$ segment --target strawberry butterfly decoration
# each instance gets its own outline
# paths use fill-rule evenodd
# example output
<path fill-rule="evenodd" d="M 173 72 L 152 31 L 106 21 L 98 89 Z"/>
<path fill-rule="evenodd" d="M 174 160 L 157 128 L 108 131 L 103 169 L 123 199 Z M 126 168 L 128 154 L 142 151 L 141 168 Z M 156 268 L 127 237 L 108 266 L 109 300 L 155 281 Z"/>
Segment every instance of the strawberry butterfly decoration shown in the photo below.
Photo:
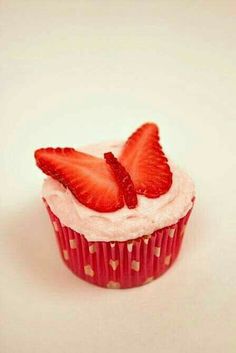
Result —
<path fill-rule="evenodd" d="M 124 145 L 118 160 L 111 152 L 104 153 L 104 159 L 93 156 L 76 150 L 72 148 L 41 148 L 35 151 L 35 157 L 37 166 L 46 174 L 57 180 L 72 192 L 79 202 L 85 206 L 99 212 L 112 212 L 122 208 L 126 204 L 128 208 L 135 208 L 138 203 L 137 194 L 143 195 L 149 198 L 157 198 L 168 191 L 172 183 L 172 174 L 166 157 L 159 142 L 159 131 L 157 127 L 154 123 L 146 123 L 130 136 Z"/>

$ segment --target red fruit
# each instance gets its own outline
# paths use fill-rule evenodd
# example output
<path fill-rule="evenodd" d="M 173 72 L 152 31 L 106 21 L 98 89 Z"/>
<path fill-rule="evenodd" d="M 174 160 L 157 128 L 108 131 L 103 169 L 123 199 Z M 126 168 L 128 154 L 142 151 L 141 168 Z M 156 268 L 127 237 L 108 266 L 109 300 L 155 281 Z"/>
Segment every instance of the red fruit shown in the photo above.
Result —
<path fill-rule="evenodd" d="M 125 144 L 121 153 L 119 160 L 128 172 L 134 184 L 136 192 L 149 198 L 156 198 L 168 191 L 172 183 L 172 174 L 169 167 L 167 158 L 165 156 L 159 141 L 159 134 L 158 127 L 153 123 L 146 123 L 139 128 L 136 132 L 131 135 Z"/>
<path fill-rule="evenodd" d="M 137 195 L 135 191 L 134 185 L 130 177 L 130 176 L 125 169 L 114 156 L 112 152 L 104 153 L 104 157 L 106 161 L 110 166 L 113 172 L 118 184 L 122 190 L 125 201 L 127 207 L 131 209 L 136 207 L 137 205 Z"/>
<path fill-rule="evenodd" d="M 82 204 L 94 210 L 101 212 L 110 212 L 115 211 L 123 207 L 124 204 L 122 192 L 117 184 L 112 171 L 103 159 L 97 158 L 88 154 L 79 152 L 71 148 L 44 148 L 36 150 L 35 154 L 36 162 L 39 168 L 46 174 L 57 180 L 70 190 Z"/>

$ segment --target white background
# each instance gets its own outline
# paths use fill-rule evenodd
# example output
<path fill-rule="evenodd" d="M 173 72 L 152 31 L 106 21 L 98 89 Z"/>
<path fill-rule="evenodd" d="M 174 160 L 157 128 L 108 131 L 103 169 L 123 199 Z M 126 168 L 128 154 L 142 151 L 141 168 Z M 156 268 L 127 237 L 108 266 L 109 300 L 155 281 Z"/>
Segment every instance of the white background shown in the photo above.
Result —
<path fill-rule="evenodd" d="M 0 341 L 1 353 L 72 353 L 76 352 L 189 353 L 236 353 L 236 279 L 235 168 L 236 60 L 236 1 L 174 1 L 102 1 L 2 0 L 0 13 L 1 39 L 0 56 L 1 72 L 0 137 L 1 225 L 0 251 L 1 259 L 1 311 L 0 315 L 1 325 Z M 40 191 L 43 175 L 34 165 L 33 152 L 39 146 L 78 146 L 99 141 L 124 139 L 140 124 L 148 120 L 155 121 L 160 125 L 163 146 L 168 155 L 188 171 L 196 183 L 197 196 L 196 205 L 187 232 L 181 255 L 176 264 L 165 276 L 144 287 L 124 291 L 100 289 L 78 279 L 67 270 L 59 258 L 52 229 L 40 198 Z"/>

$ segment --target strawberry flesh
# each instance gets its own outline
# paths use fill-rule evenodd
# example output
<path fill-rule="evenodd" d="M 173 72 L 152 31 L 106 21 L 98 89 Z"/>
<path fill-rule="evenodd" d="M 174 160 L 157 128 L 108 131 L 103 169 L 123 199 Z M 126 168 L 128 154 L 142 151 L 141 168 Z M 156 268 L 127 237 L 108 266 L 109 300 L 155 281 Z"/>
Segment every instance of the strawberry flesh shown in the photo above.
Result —
<path fill-rule="evenodd" d="M 111 169 L 104 159 L 94 157 L 88 154 L 77 151 L 72 148 L 43 148 L 36 150 L 35 157 L 37 166 L 46 174 L 57 180 L 70 190 L 78 200 L 80 202 L 87 207 L 99 212 L 112 212 L 118 210 L 124 206 L 122 191 L 116 181 Z"/>
<path fill-rule="evenodd" d="M 129 174 L 134 184 L 136 192 L 149 198 L 156 198 L 167 192 L 171 186 L 172 182 L 172 174 L 166 157 L 159 142 L 159 130 L 155 123 L 146 123 L 130 136 L 123 148 L 120 155 L 119 160 Z"/>
<path fill-rule="evenodd" d="M 117 181 L 118 185 L 119 185 L 123 192 L 124 199 L 127 206 L 127 207 L 131 209 L 136 207 L 138 202 L 137 197 L 137 195 L 135 191 L 134 185 L 130 177 L 130 176 L 125 169 L 119 162 L 115 157 L 112 152 L 108 152 L 104 154 L 104 157 L 107 163 L 111 168 Z"/>
<path fill-rule="evenodd" d="M 124 146 L 118 161 L 110 151 L 104 155 L 105 160 L 77 151 L 72 148 L 42 148 L 35 151 L 35 157 L 37 166 L 46 174 L 57 180 L 72 192 L 79 202 L 88 207 L 98 212 L 113 212 L 123 207 L 125 202 L 129 209 L 137 207 L 137 194 L 143 195 L 149 198 L 156 198 L 167 192 L 171 186 L 172 182 L 172 174 L 166 157 L 159 142 L 159 131 L 157 126 L 153 123 L 146 123 L 130 136 Z"/>

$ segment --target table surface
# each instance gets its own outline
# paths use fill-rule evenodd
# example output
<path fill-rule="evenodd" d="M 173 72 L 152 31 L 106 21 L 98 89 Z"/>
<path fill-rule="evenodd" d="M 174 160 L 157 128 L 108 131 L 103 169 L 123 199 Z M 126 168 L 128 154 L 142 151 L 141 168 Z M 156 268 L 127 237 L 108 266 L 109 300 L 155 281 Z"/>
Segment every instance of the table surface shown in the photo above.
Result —
<path fill-rule="evenodd" d="M 236 46 L 235 1 L 60 1 L 2 1 L 0 16 L 1 38 L 1 80 L 2 96 L 0 108 L 1 136 L 0 141 L 1 155 L 1 233 L 0 242 L 1 270 L 0 284 L 1 296 L 1 328 L 0 345 L 2 353 L 75 352 L 190 353 L 236 353 L 236 297 L 235 176 Z M 43 175 L 34 165 L 33 151 L 40 146 L 78 146 L 103 140 L 124 140 L 134 129 L 147 120 L 156 121 L 160 126 L 163 146 L 168 155 L 191 174 L 196 184 L 197 201 L 184 242 L 181 255 L 173 268 L 160 279 L 146 286 L 129 290 L 109 290 L 97 288 L 78 279 L 67 270 L 58 255 L 53 232 L 40 198 L 40 192 Z"/>

